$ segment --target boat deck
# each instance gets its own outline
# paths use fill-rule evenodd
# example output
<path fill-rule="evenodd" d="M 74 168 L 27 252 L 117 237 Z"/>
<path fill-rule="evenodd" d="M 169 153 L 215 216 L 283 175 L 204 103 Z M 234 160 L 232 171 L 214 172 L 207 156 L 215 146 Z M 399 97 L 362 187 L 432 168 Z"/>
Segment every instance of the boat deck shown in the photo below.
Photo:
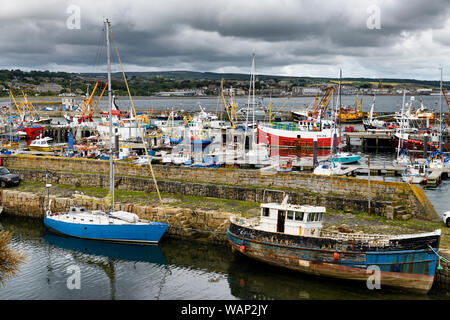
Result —
<path fill-rule="evenodd" d="M 55 213 L 50 217 L 53 219 L 59 221 L 75 223 L 83 224 L 100 225 L 145 225 L 149 224 L 149 222 L 141 220 L 140 221 L 131 223 L 108 215 L 101 211 L 89 211 L 85 213 L 68 214 L 64 213 Z"/>

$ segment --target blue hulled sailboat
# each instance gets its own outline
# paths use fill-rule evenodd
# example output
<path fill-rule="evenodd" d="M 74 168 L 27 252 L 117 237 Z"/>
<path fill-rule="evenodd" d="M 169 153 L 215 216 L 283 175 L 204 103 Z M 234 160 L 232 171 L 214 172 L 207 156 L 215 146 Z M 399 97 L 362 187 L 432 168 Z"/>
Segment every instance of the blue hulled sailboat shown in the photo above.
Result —
<path fill-rule="evenodd" d="M 112 102 L 111 79 L 110 46 L 109 40 L 110 26 L 108 19 L 105 23 L 107 48 L 108 68 L 109 119 L 110 125 L 110 147 L 109 151 L 110 171 L 110 192 L 108 196 L 102 200 L 102 203 L 110 205 L 110 211 L 106 212 L 98 210 L 88 210 L 82 207 L 72 206 L 67 213 L 54 213 L 50 212 L 51 202 L 49 201 L 48 209 L 44 221 L 44 225 L 52 231 L 60 234 L 79 238 L 117 242 L 148 244 L 153 243 L 158 243 L 168 228 L 168 224 L 164 223 L 139 219 L 138 215 L 124 211 L 114 211 L 114 167 L 112 153 Z"/>

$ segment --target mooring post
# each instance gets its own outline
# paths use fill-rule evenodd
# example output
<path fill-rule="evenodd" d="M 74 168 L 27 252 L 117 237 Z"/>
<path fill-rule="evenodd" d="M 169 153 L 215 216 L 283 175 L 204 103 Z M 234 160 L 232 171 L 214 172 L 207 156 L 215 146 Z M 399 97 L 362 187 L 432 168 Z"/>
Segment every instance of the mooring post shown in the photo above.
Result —
<path fill-rule="evenodd" d="M 371 190 L 370 171 L 370 157 L 368 157 L 368 190 L 368 214 L 370 217 L 371 213 Z"/>
<path fill-rule="evenodd" d="M 119 136 L 117 132 L 117 128 L 116 130 L 116 134 L 114 135 L 115 139 L 115 152 L 118 156 L 119 154 L 120 149 L 119 142 Z"/>
<path fill-rule="evenodd" d="M 423 154 L 423 158 L 425 159 L 427 158 L 428 150 L 428 146 L 429 136 L 425 135 L 424 138 L 424 143 Z"/>
<path fill-rule="evenodd" d="M 317 163 L 317 151 L 318 145 L 316 137 L 313 142 L 313 167 L 316 167 Z"/>

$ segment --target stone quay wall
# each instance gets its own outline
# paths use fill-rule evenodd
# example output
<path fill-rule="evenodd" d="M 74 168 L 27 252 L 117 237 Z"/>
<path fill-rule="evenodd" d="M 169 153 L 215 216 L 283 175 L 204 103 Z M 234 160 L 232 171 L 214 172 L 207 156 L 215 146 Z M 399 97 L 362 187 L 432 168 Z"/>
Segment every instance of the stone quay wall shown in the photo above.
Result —
<path fill-rule="evenodd" d="M 289 190 L 282 192 L 275 190 L 262 188 L 233 186 L 207 183 L 198 183 L 182 182 L 166 180 L 157 182 L 159 191 L 174 194 L 178 194 L 227 199 L 259 203 L 264 202 L 282 202 L 284 195 L 289 195 L 289 203 L 323 206 L 331 209 L 358 212 L 363 212 L 368 210 L 368 200 L 348 197 L 346 198 L 330 195 L 314 194 Z M 54 183 L 77 186 L 109 188 L 109 176 L 102 174 L 87 174 L 67 172 L 52 172 L 48 180 L 49 183 Z M 115 189 L 120 190 L 150 192 L 157 192 L 153 181 L 147 178 L 127 177 L 119 177 L 115 176 Z M 19 174 L 25 181 L 36 182 L 42 182 L 45 180 L 43 171 L 25 169 L 11 169 L 11 172 Z M 375 199 L 371 201 L 371 212 L 380 215 L 384 215 L 387 207 L 386 202 Z"/>
<path fill-rule="evenodd" d="M 446 292 L 448 296 L 449 293 L 450 295 L 450 263 L 449 263 L 443 260 L 446 259 L 448 262 L 450 259 L 450 250 L 444 250 L 440 249 L 439 253 L 444 259 L 442 259 L 440 263 L 442 268 L 443 269 L 436 269 L 436 273 L 434 283 L 434 285 L 433 285 L 436 289 L 436 291 Z"/>
<path fill-rule="evenodd" d="M 146 206 L 131 204 L 115 203 L 115 210 L 123 210 L 137 214 L 142 219 L 168 223 L 169 227 L 165 236 L 217 243 L 225 245 L 228 243 L 226 234 L 231 214 L 226 212 L 196 210 L 185 208 L 179 208 L 167 206 Z M 0 193 L 4 214 L 33 218 L 37 219 L 43 219 L 49 202 L 46 195 L 14 190 L 3 189 Z M 50 211 L 55 212 L 65 212 L 73 205 L 83 206 L 91 210 L 102 210 L 101 205 L 87 200 L 74 198 L 58 197 L 50 195 L 51 203 Z"/>
<path fill-rule="evenodd" d="M 438 215 L 421 188 L 413 185 L 398 182 L 370 181 L 349 177 L 337 177 L 319 176 L 307 173 L 295 172 L 284 173 L 278 172 L 273 174 L 256 170 L 225 168 L 194 168 L 181 166 L 161 165 L 152 165 L 153 171 L 160 187 L 168 192 L 182 193 L 191 190 L 191 194 L 195 194 L 194 190 L 199 190 L 206 184 L 210 191 L 199 194 L 212 197 L 251 201 L 261 201 L 260 191 L 249 192 L 250 188 L 256 190 L 265 188 L 283 190 L 290 193 L 302 194 L 306 199 L 315 198 L 321 204 L 321 199 L 328 198 L 341 199 L 341 202 L 359 202 L 361 207 L 367 202 L 370 188 L 370 198 L 375 204 L 373 213 L 386 216 L 391 219 L 395 217 L 397 207 L 404 214 L 415 217 L 432 220 L 440 219 Z M 108 180 L 106 176 L 109 172 L 109 161 L 87 159 L 24 155 L 12 155 L 2 157 L 3 165 L 11 169 L 30 169 L 42 171 L 79 173 L 83 175 L 92 174 L 97 175 L 88 177 L 98 186 L 105 186 Z M 151 166 L 140 166 L 124 162 L 116 162 L 115 166 L 116 182 L 117 187 L 132 190 L 152 191 Z M 87 182 L 81 176 L 77 177 L 81 186 Z M 239 188 L 244 188 L 246 192 L 234 192 Z M 385 203 L 377 207 L 376 203 Z M 76 180 L 72 180 L 73 184 L 77 184 Z M 135 180 L 141 177 L 145 180 Z M 224 188 L 230 185 L 234 188 Z M 175 181 L 180 184 L 169 183 Z M 167 188 L 162 187 L 165 183 Z M 182 188 L 181 184 L 187 185 Z"/>
<path fill-rule="evenodd" d="M 154 221 L 165 222 L 169 224 L 169 228 L 166 232 L 165 236 L 228 245 L 226 233 L 229 223 L 230 213 L 213 211 L 196 210 L 184 208 L 178 208 L 166 206 L 146 206 L 130 204 L 125 204 L 115 203 L 115 210 L 125 210 L 136 214 L 142 219 L 146 219 Z M 34 218 L 36 221 L 43 218 L 49 202 L 46 195 L 13 190 L 4 189 L 0 190 L 1 204 L 6 215 L 11 214 L 11 215 Z M 83 206 L 91 210 L 102 210 L 101 205 L 87 200 L 72 198 L 58 197 L 50 195 L 52 212 L 62 212 L 66 211 L 73 205 Z M 441 262 L 442 270 L 436 270 L 436 274 L 433 289 L 440 292 L 450 292 L 450 265 L 442 260 Z M 446 252 L 439 252 L 449 260 L 450 256 L 448 249 Z"/>

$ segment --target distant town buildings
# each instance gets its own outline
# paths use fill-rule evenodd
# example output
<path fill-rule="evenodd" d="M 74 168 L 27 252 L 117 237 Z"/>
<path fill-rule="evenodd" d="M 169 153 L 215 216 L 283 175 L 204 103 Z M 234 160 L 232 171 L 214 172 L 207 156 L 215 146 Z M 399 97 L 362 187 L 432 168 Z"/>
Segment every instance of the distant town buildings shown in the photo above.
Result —
<path fill-rule="evenodd" d="M 53 83 L 43 83 L 45 84 L 40 84 L 35 87 L 36 90 L 40 92 L 52 92 L 59 93 L 63 88 L 61 85 Z"/>
<path fill-rule="evenodd" d="M 196 90 L 184 90 L 172 91 L 160 92 L 156 93 L 157 96 L 164 97 L 180 97 L 197 96 L 201 96 L 205 95 L 204 90 L 202 89 L 198 89 Z"/>

